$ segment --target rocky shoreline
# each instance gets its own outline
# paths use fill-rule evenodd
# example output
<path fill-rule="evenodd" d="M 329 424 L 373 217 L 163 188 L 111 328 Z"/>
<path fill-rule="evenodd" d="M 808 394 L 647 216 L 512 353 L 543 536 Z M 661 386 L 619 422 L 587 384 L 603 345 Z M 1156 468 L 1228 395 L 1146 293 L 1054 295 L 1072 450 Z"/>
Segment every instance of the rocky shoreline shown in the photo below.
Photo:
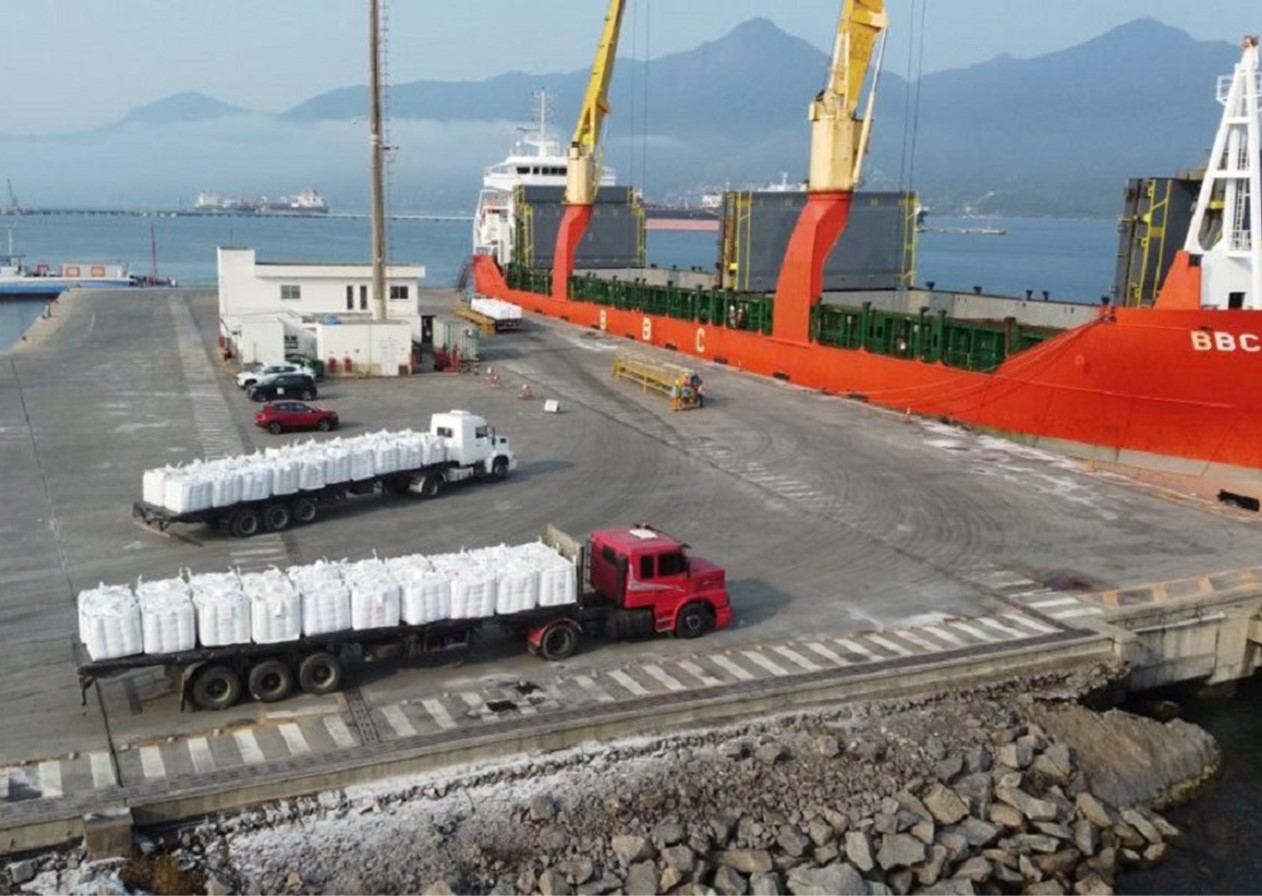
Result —
<path fill-rule="evenodd" d="M 1122 674 L 1116 667 L 1098 667 L 880 703 L 851 704 L 708 730 L 591 747 L 438 777 L 394 782 L 275 804 L 159 837 L 137 836 L 137 856 L 125 863 L 83 864 L 77 850 L 7 866 L 8 892 L 35 892 L 377 893 L 390 892 L 592 894 L 617 893 L 817 894 L 848 893 L 1112 893 L 1123 870 L 1161 862 L 1178 832 L 1158 812 L 1195 792 L 1219 767 L 1218 747 L 1206 732 L 1177 720 L 1164 723 L 1114 710 L 1098 714 L 1078 702 Z"/>

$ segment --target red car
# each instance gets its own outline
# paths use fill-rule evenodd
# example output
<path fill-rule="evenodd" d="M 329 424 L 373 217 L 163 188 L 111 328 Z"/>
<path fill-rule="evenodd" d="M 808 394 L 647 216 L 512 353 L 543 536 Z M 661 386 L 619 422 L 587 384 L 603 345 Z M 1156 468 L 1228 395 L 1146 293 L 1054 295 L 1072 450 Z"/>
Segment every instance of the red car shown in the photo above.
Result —
<path fill-rule="evenodd" d="M 274 401 L 265 404 L 256 414 L 255 421 L 256 425 L 274 434 L 293 429 L 317 429 L 321 431 L 327 431 L 338 428 L 339 418 L 335 411 L 297 401 Z"/>

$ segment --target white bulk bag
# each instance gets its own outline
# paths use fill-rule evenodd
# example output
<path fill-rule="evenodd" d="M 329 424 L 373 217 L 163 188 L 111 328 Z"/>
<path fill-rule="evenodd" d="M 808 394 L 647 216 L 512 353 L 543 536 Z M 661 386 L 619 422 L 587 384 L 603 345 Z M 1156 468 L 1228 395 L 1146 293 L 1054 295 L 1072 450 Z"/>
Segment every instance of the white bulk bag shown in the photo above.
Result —
<path fill-rule="evenodd" d="M 391 575 L 400 586 L 401 618 L 406 624 L 417 625 L 443 620 L 450 617 L 451 601 L 451 582 L 449 577 L 435 570 L 427 558 L 421 555 L 411 555 L 386 561 Z"/>
<path fill-rule="evenodd" d="M 324 458 L 321 452 L 314 450 L 306 450 L 298 460 L 298 485 L 300 490 L 314 490 L 322 488 L 326 485 L 326 478 Z"/>
<path fill-rule="evenodd" d="M 212 647 L 251 643 L 250 602 L 238 584 L 233 590 L 199 590 L 194 587 L 192 591 L 192 600 L 195 611 L 198 643 L 204 647 Z"/>
<path fill-rule="evenodd" d="M 361 630 L 395 626 L 399 624 L 401 614 L 399 585 L 390 575 L 385 565 L 375 558 L 350 564 L 345 569 L 345 580 L 351 593 L 351 617 L 352 629 Z"/>
<path fill-rule="evenodd" d="M 383 432 L 375 435 L 372 442 L 373 462 L 374 471 L 378 475 L 396 472 L 400 469 L 399 450 L 394 438 L 388 433 Z"/>
<path fill-rule="evenodd" d="M 170 468 L 147 469 L 142 476 L 142 498 L 144 502 L 157 506 L 163 506 L 165 498 L 165 479 Z"/>
<path fill-rule="evenodd" d="M 244 488 L 244 482 L 241 470 L 223 465 L 213 474 L 211 504 L 215 507 L 223 507 L 238 503 L 243 500 Z"/>
<path fill-rule="evenodd" d="M 352 480 L 359 480 L 372 477 L 374 473 L 374 460 L 372 448 L 364 439 L 359 438 L 350 441 L 349 445 L 350 451 L 350 471 Z"/>
<path fill-rule="evenodd" d="M 342 564 L 322 560 L 309 565 L 290 567 L 286 574 L 301 595 L 301 610 L 303 633 L 309 636 L 351 629 L 350 592 L 342 577 Z"/>
<path fill-rule="evenodd" d="M 278 496 L 294 494 L 299 490 L 299 465 L 296 459 L 292 457 L 277 457 L 269 459 L 272 472 L 271 494 Z"/>
<path fill-rule="evenodd" d="M 444 439 L 430 433 L 424 433 L 422 437 L 423 454 L 422 459 L 422 465 L 428 465 L 444 462 L 447 457 L 446 443 Z"/>
<path fill-rule="evenodd" d="M 266 463 L 259 455 L 253 455 L 248 463 L 241 472 L 242 480 L 242 501 L 249 501 L 263 500 L 272 494 L 273 478 L 273 470 L 270 464 Z"/>
<path fill-rule="evenodd" d="M 469 553 L 441 555 L 432 559 L 437 571 L 447 575 L 451 582 L 451 619 L 484 618 L 494 615 L 496 606 L 496 576 L 494 571 L 479 562 Z"/>
<path fill-rule="evenodd" d="M 80 638 L 92 660 L 101 660 L 121 657 L 142 653 L 143 645 L 139 605 L 131 589 L 125 586 L 107 586 L 101 583 L 98 587 L 78 594 L 78 606 Z"/>
<path fill-rule="evenodd" d="M 422 434 L 408 430 L 396 434 L 396 442 L 399 452 L 399 469 L 408 470 L 415 470 L 424 464 L 424 443 Z"/>
<path fill-rule="evenodd" d="M 325 470 L 325 480 L 327 484 L 334 484 L 349 481 L 351 477 L 351 453 L 349 448 L 337 439 L 323 444 L 323 455 Z"/>
<path fill-rule="evenodd" d="M 136 587 L 135 592 L 141 615 L 143 649 L 146 654 L 176 653 L 193 649 L 196 645 L 196 632 L 195 613 L 187 583 L 182 579 L 167 579 L 152 581 L 140 581 Z"/>
<path fill-rule="evenodd" d="M 241 576 L 242 588 L 250 602 L 251 637 L 254 643 L 277 643 L 299 639 L 301 635 L 301 602 L 298 592 L 287 578 L 276 569 L 259 573 L 246 573 Z"/>

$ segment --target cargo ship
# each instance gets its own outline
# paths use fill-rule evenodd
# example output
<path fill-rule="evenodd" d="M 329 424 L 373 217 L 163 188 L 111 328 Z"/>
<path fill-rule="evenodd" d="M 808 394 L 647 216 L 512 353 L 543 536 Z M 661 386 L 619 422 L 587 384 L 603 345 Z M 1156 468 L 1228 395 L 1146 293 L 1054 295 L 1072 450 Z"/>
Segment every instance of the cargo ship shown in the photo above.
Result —
<path fill-rule="evenodd" d="M 191 211 L 196 214 L 277 215 L 325 215 L 329 210 L 327 202 L 319 192 L 312 188 L 292 196 L 286 196 L 273 200 L 263 197 L 239 198 L 226 198 L 207 192 L 198 193 Z"/>
<path fill-rule="evenodd" d="M 1219 79 L 1216 98 L 1224 109 L 1205 170 L 1188 205 L 1187 226 L 1177 233 L 1168 194 L 1180 186 L 1172 180 L 1132 181 L 1121 229 L 1131 237 L 1123 262 L 1134 264 L 1126 280 L 1099 306 L 934 291 L 933 284 L 884 290 L 825 291 L 822 265 L 863 193 L 815 187 L 817 130 L 812 130 L 812 187 L 778 269 L 775 293 L 727 289 L 722 278 L 699 282 L 647 270 L 608 274 L 564 266 L 561 247 L 575 238 L 561 226 L 555 270 L 501 264 L 489 255 L 475 255 L 471 267 L 476 290 L 541 314 L 808 388 L 983 430 L 1257 511 L 1262 495 L 1262 253 L 1262 183 L 1260 179 L 1258 39 L 1249 36 L 1233 73 Z M 811 111 L 813 128 L 829 116 L 821 94 Z"/>

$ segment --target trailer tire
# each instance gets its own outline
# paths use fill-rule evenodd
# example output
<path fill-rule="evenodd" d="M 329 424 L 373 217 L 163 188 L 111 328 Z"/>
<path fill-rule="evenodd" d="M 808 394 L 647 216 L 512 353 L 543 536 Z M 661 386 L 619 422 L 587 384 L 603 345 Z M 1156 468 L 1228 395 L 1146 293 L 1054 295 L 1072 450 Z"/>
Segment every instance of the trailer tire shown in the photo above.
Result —
<path fill-rule="evenodd" d="M 261 520 L 258 511 L 252 507 L 244 507 L 236 511 L 231 518 L 229 525 L 229 531 L 234 537 L 241 538 L 251 537 L 259 532 L 261 528 Z"/>
<path fill-rule="evenodd" d="M 333 654 L 326 652 L 319 652 L 303 657 L 298 669 L 298 682 L 301 689 L 308 694 L 321 695 L 332 693 L 340 689 L 343 677 L 343 667 L 340 659 Z"/>
<path fill-rule="evenodd" d="M 502 457 L 496 457 L 493 463 L 490 478 L 494 481 L 502 481 L 507 477 L 508 469 L 508 463 L 506 458 Z"/>
<path fill-rule="evenodd" d="M 314 521 L 318 512 L 318 507 L 317 503 L 314 499 L 307 497 L 300 497 L 293 502 L 291 510 L 294 522 L 298 524 L 307 524 Z"/>
<path fill-rule="evenodd" d="M 680 612 L 677 618 L 675 632 L 677 637 L 688 639 L 699 637 L 705 634 L 713 628 L 713 617 L 710 611 L 703 605 L 699 603 L 693 603 L 685 606 Z"/>
<path fill-rule="evenodd" d="M 216 664 L 203 667 L 195 675 L 191 692 L 193 703 L 201 709 L 216 711 L 228 709 L 239 700 L 241 689 L 240 676 L 228 666 Z"/>
<path fill-rule="evenodd" d="M 277 659 L 265 659 L 255 664 L 249 672 L 248 685 L 250 693 L 257 701 L 267 703 L 275 702 L 285 699 L 292 693 L 294 681 L 293 669 L 286 663 Z"/>
<path fill-rule="evenodd" d="M 426 498 L 434 498 L 440 495 L 443 489 L 444 481 L 443 477 L 438 474 L 430 474 L 423 480 L 420 493 L 421 497 Z"/>
<path fill-rule="evenodd" d="M 565 659 L 573 655 L 577 647 L 578 633 L 572 625 L 561 621 L 551 626 L 543 632 L 539 642 L 539 654 L 545 659 L 551 661 L 557 661 Z"/>
<path fill-rule="evenodd" d="M 263 510 L 263 527 L 270 532 L 281 531 L 289 527 L 292 517 L 289 507 L 283 503 L 272 503 L 265 506 Z"/>

